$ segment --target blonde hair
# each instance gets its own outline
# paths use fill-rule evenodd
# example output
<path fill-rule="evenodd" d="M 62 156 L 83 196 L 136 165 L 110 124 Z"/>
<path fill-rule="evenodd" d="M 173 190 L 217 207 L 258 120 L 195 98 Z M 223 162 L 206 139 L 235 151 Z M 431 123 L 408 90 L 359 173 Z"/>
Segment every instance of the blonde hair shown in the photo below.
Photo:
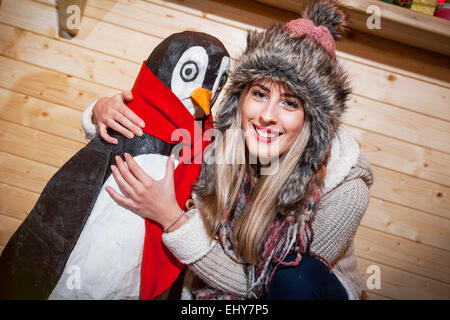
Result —
<path fill-rule="evenodd" d="M 235 222 L 232 235 L 234 252 L 237 257 L 245 259 L 248 263 L 258 264 L 260 259 L 258 250 L 270 225 L 276 216 L 278 198 L 282 188 L 298 163 L 310 137 L 310 121 L 306 116 L 301 131 L 289 149 L 280 156 L 278 170 L 276 174 L 260 176 L 240 216 Z M 256 175 L 256 170 L 248 161 L 248 152 L 241 129 L 242 123 L 241 111 L 244 98 L 248 90 L 248 86 L 242 93 L 239 100 L 237 112 L 227 133 L 223 138 L 214 142 L 210 147 L 214 149 L 215 157 L 214 168 L 209 179 L 214 179 L 215 188 L 212 194 L 197 197 L 198 206 L 207 230 L 211 237 L 215 237 L 221 226 L 223 214 L 227 208 L 231 209 L 236 202 L 236 198 L 244 178 L 246 170 L 250 176 Z M 210 149 L 208 154 L 212 154 Z"/>

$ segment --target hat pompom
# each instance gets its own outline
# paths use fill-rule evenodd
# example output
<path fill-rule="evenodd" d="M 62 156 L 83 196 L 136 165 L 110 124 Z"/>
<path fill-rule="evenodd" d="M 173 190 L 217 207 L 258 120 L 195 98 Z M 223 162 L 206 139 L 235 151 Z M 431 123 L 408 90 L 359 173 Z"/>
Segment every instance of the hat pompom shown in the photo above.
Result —
<path fill-rule="evenodd" d="M 318 0 L 311 3 L 305 7 L 302 17 L 305 19 L 310 19 L 316 27 L 322 26 L 326 27 L 330 32 L 334 39 L 337 40 L 341 39 L 346 27 L 347 23 L 345 14 L 342 10 L 338 8 L 338 0 Z"/>

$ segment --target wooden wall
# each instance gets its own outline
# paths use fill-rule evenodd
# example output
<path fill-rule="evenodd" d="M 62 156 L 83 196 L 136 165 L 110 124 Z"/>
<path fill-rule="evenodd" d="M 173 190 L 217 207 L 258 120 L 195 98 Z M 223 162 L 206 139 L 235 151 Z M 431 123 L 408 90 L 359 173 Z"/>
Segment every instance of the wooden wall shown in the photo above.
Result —
<path fill-rule="evenodd" d="M 294 14 L 251 1 L 224 0 L 210 1 L 196 0 L 174 1 L 155 0 L 141 1 L 126 1 L 88 0 L 80 34 L 71 41 L 58 38 L 56 8 L 53 0 L 2 0 L 0 12 L 0 251 L 33 206 L 45 184 L 58 168 L 86 143 L 80 125 L 81 111 L 96 98 L 111 95 L 121 90 L 130 88 L 142 62 L 160 41 L 172 33 L 188 29 L 210 33 L 221 39 L 235 59 L 244 47 L 247 28 L 260 28 L 295 18 Z M 369 276 L 367 266 L 376 265 L 381 268 L 381 289 L 368 290 L 370 299 L 450 299 L 450 101 L 450 58 L 355 32 L 338 45 L 338 57 L 352 76 L 354 90 L 344 122 L 374 167 L 375 178 L 370 204 L 356 235 L 356 249 L 360 271 L 365 279 Z"/>

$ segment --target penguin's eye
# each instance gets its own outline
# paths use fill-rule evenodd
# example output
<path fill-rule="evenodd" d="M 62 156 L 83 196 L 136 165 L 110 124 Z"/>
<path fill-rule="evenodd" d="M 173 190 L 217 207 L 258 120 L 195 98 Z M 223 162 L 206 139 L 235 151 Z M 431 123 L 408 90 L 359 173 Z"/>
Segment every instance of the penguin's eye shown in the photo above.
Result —
<path fill-rule="evenodd" d="M 197 64 L 193 61 L 186 61 L 181 68 L 180 73 L 180 75 L 183 81 L 188 82 L 193 81 L 197 76 L 199 72 L 199 69 Z"/>

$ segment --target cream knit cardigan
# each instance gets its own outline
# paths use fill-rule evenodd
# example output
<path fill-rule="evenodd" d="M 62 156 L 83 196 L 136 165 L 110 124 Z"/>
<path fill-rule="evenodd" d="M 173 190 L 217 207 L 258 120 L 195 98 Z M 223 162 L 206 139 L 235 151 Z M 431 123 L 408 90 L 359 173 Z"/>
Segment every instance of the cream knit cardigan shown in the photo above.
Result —
<path fill-rule="evenodd" d="M 356 257 L 354 251 L 353 239 L 362 217 L 367 208 L 370 196 L 369 188 L 373 182 L 373 172 L 367 160 L 360 154 L 358 144 L 341 125 L 332 144 L 331 154 L 323 187 L 321 202 L 312 225 L 314 232 L 314 239 L 311 246 L 311 251 L 316 253 L 331 262 L 333 266 L 333 271 L 345 288 L 350 299 L 360 299 L 363 288 L 362 278 L 357 267 Z M 185 277 L 182 294 L 182 299 L 192 299 L 191 290 L 193 283 L 199 278 L 212 287 L 246 298 L 249 286 L 243 265 L 236 262 L 227 256 L 218 242 L 209 238 L 198 210 L 194 209 L 189 212 L 190 217 L 186 223 L 172 232 L 163 234 L 163 242 L 178 260 L 189 267 Z M 82 125 L 88 140 L 98 135 L 98 127 L 91 122 L 92 109 L 95 101 L 83 112 Z"/>

